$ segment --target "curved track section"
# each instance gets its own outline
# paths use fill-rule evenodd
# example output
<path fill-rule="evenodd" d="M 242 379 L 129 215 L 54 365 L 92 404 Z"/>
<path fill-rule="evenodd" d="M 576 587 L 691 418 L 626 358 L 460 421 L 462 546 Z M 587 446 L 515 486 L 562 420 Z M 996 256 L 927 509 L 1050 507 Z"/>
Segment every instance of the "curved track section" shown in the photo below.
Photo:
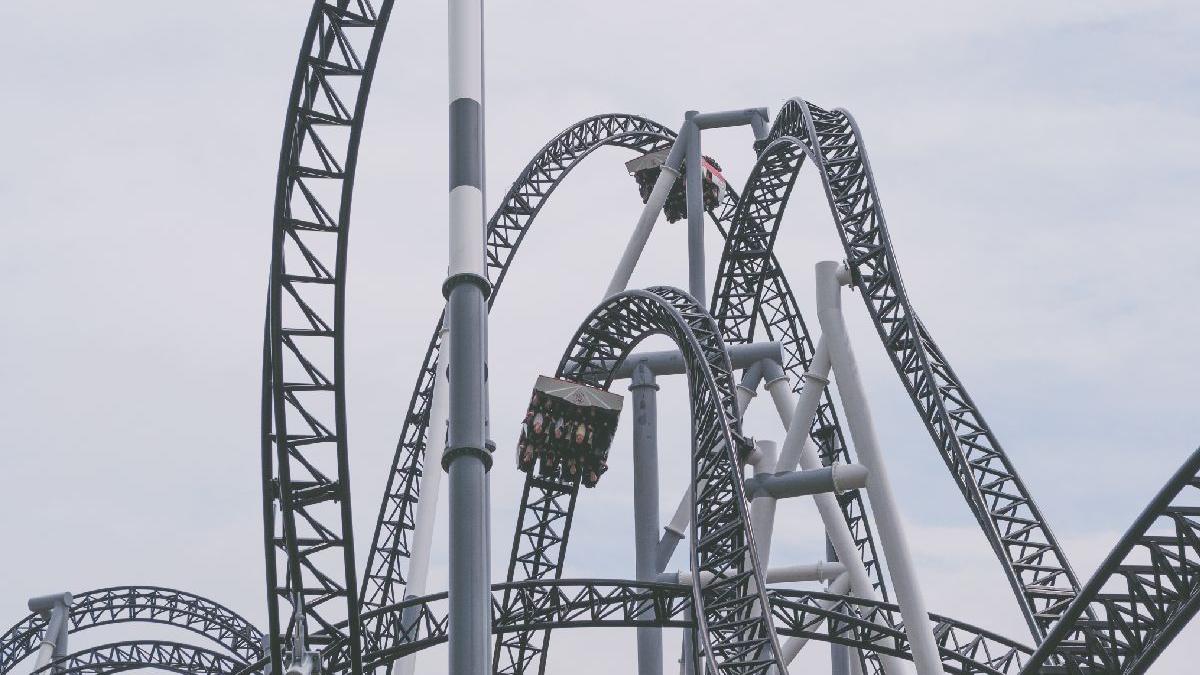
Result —
<path fill-rule="evenodd" d="M 487 226 L 487 267 L 493 285 L 489 303 L 494 303 L 513 259 L 530 226 L 552 193 L 579 162 L 601 147 L 621 147 L 643 153 L 667 146 L 674 137 L 674 132 L 652 121 L 632 115 L 608 114 L 582 120 L 557 135 L 531 160 L 511 187 Z M 441 348 L 438 329 L 443 321 L 439 318 L 418 377 L 389 475 L 366 568 L 361 596 L 364 612 L 402 600 L 406 559 L 410 556 L 409 537 L 414 525 L 414 510 L 420 497 L 419 488 L 423 468 L 433 390 L 433 370 Z M 367 622 L 366 631 L 375 631 L 375 622 Z"/>
<path fill-rule="evenodd" d="M 772 129 L 775 140 L 759 163 L 767 167 L 779 157 L 799 159 L 799 150 L 789 148 L 799 141 L 805 154 L 817 165 L 829 205 L 857 285 L 893 363 L 949 469 L 1002 564 L 1034 636 L 1040 638 L 1076 595 L 1078 584 L 1061 549 L 1029 493 L 964 388 L 914 312 L 902 284 L 873 177 L 860 134 L 848 112 L 827 111 L 796 98 L 782 108 Z M 749 228 L 746 245 L 729 249 L 721 267 L 741 268 L 752 274 L 773 245 L 778 218 L 758 218 L 759 227 Z M 733 293 L 750 294 L 752 288 L 741 289 L 735 276 L 728 286 Z"/>
<path fill-rule="evenodd" d="M 643 339 L 656 334 L 669 336 L 679 348 L 687 367 L 693 438 L 692 469 L 691 569 L 696 570 L 693 587 L 698 639 L 712 672 L 763 673 L 785 671 L 769 615 L 770 609 L 749 525 L 739 456 L 749 448 L 741 433 L 728 357 L 716 322 L 691 297 L 676 289 L 660 287 L 642 291 L 630 291 L 607 298 L 582 324 L 559 366 L 556 376 L 607 390 L 614 369 Z M 543 523 L 554 523 L 545 508 L 548 500 L 531 494 L 532 490 L 565 496 L 572 504 L 579 485 L 529 476 L 514 542 L 514 564 L 532 555 L 545 556 Z M 497 673 L 544 672 L 549 629 L 514 633 L 497 642 L 495 660 Z M 560 572 L 570 522 L 564 522 L 556 562 L 538 561 L 538 568 Z M 699 580 L 706 571 L 714 580 L 702 587 Z"/>
<path fill-rule="evenodd" d="M 600 147 L 620 147 L 643 153 L 667 146 L 676 135 L 671 130 L 646 118 L 610 113 L 585 119 L 557 135 L 531 160 L 510 188 L 487 227 L 489 275 L 495 280 L 489 302 L 493 304 L 520 245 L 548 198 L 578 163 Z M 413 527 L 427 437 L 428 418 L 433 391 L 433 368 L 440 350 L 438 319 L 410 403 L 383 499 L 361 593 L 364 612 L 402 600 L 405 561 L 409 556 L 409 534 Z M 770 337 L 782 342 L 787 367 L 796 383 L 811 359 L 812 344 L 785 276 L 774 272 L 761 275 L 767 288 L 756 310 Z M 525 579 L 557 577 L 558 557 L 554 550 L 567 534 L 561 525 L 568 523 L 574 497 L 558 489 L 540 490 L 534 485 L 532 509 L 542 515 L 536 526 L 531 522 L 530 535 L 540 542 L 538 549 L 519 561 Z M 875 582 L 886 598 L 886 591 L 861 499 L 849 493 L 842 507 Z M 819 411 L 819 425 L 815 431 L 827 458 L 850 461 L 831 401 L 825 399 Z M 729 231 L 739 201 L 731 189 L 718 215 L 712 216 L 723 234 Z M 731 342 L 747 342 L 753 339 L 754 324 L 730 322 L 722 326 Z M 364 622 L 369 641 L 380 628 L 377 621 Z M 780 270 L 774 256 L 768 253 L 765 265 L 771 270 Z M 509 580 L 513 579 L 517 561 L 510 564 Z M 523 504 L 530 504 L 528 485 Z"/>
<path fill-rule="evenodd" d="M 324 636 L 311 643 L 329 654 L 345 654 L 350 663 L 330 663 L 331 668 L 361 672 L 357 589 L 346 439 L 343 332 L 346 252 L 352 192 L 360 138 L 370 86 L 392 0 L 379 0 L 377 9 L 370 0 L 315 1 L 303 40 L 289 100 L 276 187 L 268 310 L 262 442 L 266 567 L 272 657 L 280 673 L 280 614 L 288 617 L 287 634 L 295 632 L 295 614 L 304 615 L 308 632 Z M 333 629 L 344 619 L 345 634 Z M 349 649 L 330 649 L 337 644 L 349 645 Z"/>
<path fill-rule="evenodd" d="M 797 395 L 803 386 L 802 374 L 809 368 L 815 348 L 787 279 L 773 251 L 775 237 L 790 195 L 807 154 L 807 147 L 792 136 L 788 118 L 781 116 L 776 120 L 747 182 L 744 194 L 717 222 L 726 240 L 713 292 L 711 314 L 718 319 L 726 344 L 745 344 L 753 341 L 756 327 L 761 324 L 769 339 L 781 342 L 784 360 L 783 366 Z M 859 490 L 839 494 L 839 503 L 872 583 L 887 600 L 887 587 L 873 539 L 869 516 Z M 810 435 L 825 464 L 853 461 L 840 426 L 830 393 L 827 389 L 820 400 Z"/>
<path fill-rule="evenodd" d="M 245 619 L 226 607 L 197 595 L 172 589 L 142 586 L 128 586 L 100 589 L 75 595 L 68 614 L 68 629 L 72 634 L 95 627 L 130 622 L 145 622 L 171 625 L 202 635 L 247 663 L 262 658 L 262 633 Z M 37 650 L 47 621 L 39 614 L 34 612 L 0 636 L 0 675 L 7 672 Z"/>
<path fill-rule="evenodd" d="M 127 641 L 107 644 L 73 653 L 35 671 L 35 675 L 98 675 L 148 668 L 168 671 L 185 675 L 231 675 L 245 668 L 246 664 L 212 651 L 184 644 L 165 641 L 148 640 L 144 641 Z"/>
<path fill-rule="evenodd" d="M 648 583 L 624 580 L 562 580 L 497 584 L 493 586 L 493 631 L 500 635 L 546 630 L 591 627 L 694 627 L 692 589 L 686 585 Z M 897 606 L 817 592 L 779 589 L 767 592 L 777 634 L 840 644 L 867 651 L 912 659 Z M 1016 675 L 1028 659 L 1031 649 L 1004 637 L 946 617 L 931 615 L 945 671 L 956 673 L 988 673 L 996 675 Z M 383 617 L 410 617 L 402 626 L 398 620 L 389 621 L 388 638 L 376 648 L 365 653 L 368 667 L 374 668 L 446 641 L 447 603 L 445 593 L 415 598 L 376 611 Z"/>
<path fill-rule="evenodd" d="M 1165 485 L 1114 548 L 1035 653 L 1024 672 L 1033 675 L 1051 658 L 1061 663 L 1053 671 L 1076 675 L 1105 673 L 1131 675 L 1143 673 L 1200 608 L 1200 452 L 1198 448 Z"/>

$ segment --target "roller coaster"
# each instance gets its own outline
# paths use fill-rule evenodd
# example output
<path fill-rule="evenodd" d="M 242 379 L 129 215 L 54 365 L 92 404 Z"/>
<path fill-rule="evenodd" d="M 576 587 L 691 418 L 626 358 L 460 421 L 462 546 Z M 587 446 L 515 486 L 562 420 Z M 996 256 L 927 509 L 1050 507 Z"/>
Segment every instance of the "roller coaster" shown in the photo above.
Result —
<path fill-rule="evenodd" d="M 505 581 L 491 585 L 492 671 L 509 675 L 543 675 L 554 631 L 618 627 L 638 629 L 642 674 L 662 673 L 661 632 L 672 628 L 684 632 L 681 673 L 784 673 L 798 652 L 814 640 L 841 646 L 843 672 L 868 673 L 950 673 L 1111 675 L 1144 673 L 1200 607 L 1200 449 L 1192 453 L 1128 529 L 1093 576 L 1081 583 L 1015 467 L 920 318 L 904 288 L 862 135 L 850 113 L 794 98 L 769 119 L 763 108 L 687 117 L 679 131 L 634 114 L 603 114 L 577 122 L 547 142 L 514 181 L 485 225 L 484 287 L 490 311 L 522 244 L 550 197 L 577 165 L 599 148 L 624 148 L 636 156 L 697 154 L 703 125 L 753 127 L 754 164 L 742 191 L 726 190 L 715 208 L 700 209 L 697 171 L 686 171 L 689 228 L 712 223 L 723 246 L 716 279 L 710 287 L 626 289 L 620 281 L 585 318 L 564 351 L 554 378 L 598 391 L 628 378 L 642 419 L 659 375 L 682 374 L 688 383 L 691 440 L 689 488 L 662 536 L 639 532 L 639 573 L 632 579 L 563 578 L 576 506 L 586 495 L 577 474 L 526 472 Z M 317 0 L 307 23 L 288 105 L 277 180 L 262 373 L 262 503 L 268 624 L 261 629 L 219 603 L 183 591 L 141 585 L 35 597 L 27 615 L 0 637 L 0 675 L 36 660 L 34 673 L 108 673 L 145 668 L 192 674 L 413 672 L 413 655 L 450 639 L 452 604 L 448 592 L 426 593 L 430 513 L 436 508 L 438 463 L 446 467 L 447 316 L 437 317 L 395 450 L 365 566 L 355 560 L 346 429 L 345 314 L 349 224 L 361 132 L 392 0 Z M 863 401 L 854 398 L 854 363 L 838 321 L 840 287 L 860 295 L 891 363 L 1009 583 L 1030 634 L 1014 640 L 926 610 L 911 579 L 904 578 L 905 552 Z M 823 187 L 844 263 L 818 265 L 820 334 L 811 332 L 774 249 L 786 207 L 806 162 Z M 831 556 L 814 566 L 773 567 L 769 561 L 775 501 L 811 494 L 825 520 Z M 187 631 L 198 644 L 151 639 L 109 643 L 71 652 L 68 636 L 113 624 L 166 625 Z M 781 447 L 745 435 L 742 415 L 760 384 L 771 394 L 787 436 Z M 669 339 L 675 350 L 652 354 L 636 348 L 654 334 Z M 687 540 L 686 570 L 666 572 L 676 545 Z M 668 159 L 658 177 L 668 190 L 681 165 Z M 663 207 L 648 196 L 649 226 Z M 639 480 L 656 480 L 650 464 L 639 466 Z M 816 591 L 797 582 L 824 582 Z"/>

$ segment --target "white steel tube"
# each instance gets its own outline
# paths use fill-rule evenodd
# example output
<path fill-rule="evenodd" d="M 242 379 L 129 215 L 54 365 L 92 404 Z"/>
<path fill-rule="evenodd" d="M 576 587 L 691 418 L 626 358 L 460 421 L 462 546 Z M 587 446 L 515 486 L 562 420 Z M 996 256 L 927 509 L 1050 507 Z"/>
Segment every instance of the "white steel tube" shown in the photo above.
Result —
<path fill-rule="evenodd" d="M 790 664 L 808 642 L 808 637 L 790 637 L 781 646 L 781 657 L 785 665 Z M 849 589 L 850 583 L 848 574 L 843 573 L 831 582 L 826 589 L 827 593 L 838 595 L 845 595 Z M 819 603 L 823 609 L 827 609 L 833 605 L 835 601 L 824 601 Z M 819 623 L 810 627 L 810 630 L 818 627 Z"/>
<path fill-rule="evenodd" d="M 750 518 L 760 566 L 764 569 L 768 569 L 777 501 L 768 495 L 752 499 L 750 507 Z M 757 453 L 752 468 L 754 477 L 768 475 L 774 471 L 778 454 L 777 442 L 766 440 L 755 441 Z"/>
<path fill-rule="evenodd" d="M 920 675 L 942 675 L 943 670 L 932 627 L 908 548 L 897 504 L 891 489 L 863 386 L 849 341 L 840 302 L 841 282 L 837 262 L 826 261 L 816 264 L 817 315 L 833 366 L 846 421 L 860 462 L 867 467 L 871 475 L 867 489 L 907 635 L 911 644 L 915 667 Z"/>
<path fill-rule="evenodd" d="M 438 464 L 445 450 L 449 389 L 447 374 L 449 367 L 449 355 L 447 349 L 442 349 L 435 365 L 433 394 L 423 470 L 413 532 L 412 553 L 404 599 L 426 595 L 430 557 L 435 526 L 441 480 L 443 472 Z M 392 670 L 392 675 L 413 675 L 417 653 L 412 653 L 397 660 Z M 441 331 L 441 345 L 448 345 L 448 330 L 444 325 Z"/>
<path fill-rule="evenodd" d="M 765 387 L 771 395 L 772 400 L 781 419 L 786 419 L 793 411 L 791 392 L 789 386 L 790 382 L 780 363 L 763 361 Z"/>
<path fill-rule="evenodd" d="M 787 433 L 776 468 L 781 471 L 820 469 L 822 464 L 809 438 L 809 433 L 820 399 L 828 382 L 830 362 L 826 341 L 823 335 L 818 341 L 808 370 L 803 377 L 804 383 L 799 399 L 794 406 L 791 418 L 783 421 Z M 846 567 L 850 588 L 855 596 L 882 602 L 882 597 L 873 586 L 835 495 L 831 493 L 819 493 L 812 496 L 826 530 L 826 534 L 839 560 Z M 904 660 L 889 656 L 879 656 L 885 671 L 891 675 L 900 675 L 912 671 Z"/>

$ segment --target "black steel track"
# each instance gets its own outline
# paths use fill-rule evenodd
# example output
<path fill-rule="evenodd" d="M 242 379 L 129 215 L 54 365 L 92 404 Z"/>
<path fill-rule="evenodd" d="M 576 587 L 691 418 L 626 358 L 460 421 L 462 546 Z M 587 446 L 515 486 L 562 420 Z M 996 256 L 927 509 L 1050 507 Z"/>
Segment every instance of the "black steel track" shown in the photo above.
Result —
<path fill-rule="evenodd" d="M 231 675 L 237 672 L 261 672 L 260 670 L 246 671 L 246 664 L 216 652 L 186 644 L 155 640 L 142 640 L 111 643 L 75 652 L 34 671 L 36 675 L 101 675 L 145 668 L 152 668 L 187 675 Z"/>
<path fill-rule="evenodd" d="M 686 585 L 600 579 L 563 579 L 493 584 L 493 632 L 498 635 L 575 628 L 639 627 L 694 628 L 692 587 Z M 774 588 L 767 592 L 777 635 L 838 643 L 870 653 L 885 653 L 911 660 L 908 642 L 903 632 L 898 606 L 818 592 Z M 410 599 L 363 614 L 363 619 L 386 626 L 383 641 L 364 650 L 367 668 L 387 667 L 398 658 L 447 642 L 447 594 L 443 592 Z M 1029 658 L 1030 648 L 1002 636 L 947 617 L 930 614 L 944 669 L 951 673 L 987 673 L 993 675 L 1016 675 Z M 265 661 L 249 665 L 246 672 L 255 672 Z"/>
<path fill-rule="evenodd" d="M 1145 672 L 1176 635 L 1200 611 L 1200 449 L 1196 450 L 1169 480 L 1116 545 L 1031 658 L 1023 673 L 1066 672 L 1075 675 L 1135 675 Z M 1057 663 L 1042 669 L 1049 660 Z"/>
<path fill-rule="evenodd" d="M 836 226 L 858 287 L 892 361 L 949 469 L 1005 570 L 1034 637 L 1040 638 L 1078 592 L 1078 583 L 1058 543 L 1006 455 L 950 366 L 913 310 L 902 283 L 861 135 L 847 112 L 825 110 L 795 98 L 782 108 L 772 129 L 773 140 L 757 166 L 774 184 L 789 184 L 805 155 L 817 165 Z M 721 266 L 739 270 L 725 277 L 729 286 L 718 289 L 714 307 L 723 307 L 721 297 L 728 294 L 743 305 L 757 303 L 753 282 L 764 257 L 771 253 L 779 220 L 768 213 L 753 219 L 758 224 L 745 235 L 729 237 L 737 243 L 728 247 Z M 746 324 L 754 314 L 744 309 L 731 315 Z"/>
<path fill-rule="evenodd" d="M 789 130 L 786 118 L 780 117 L 775 122 L 746 183 L 745 193 L 716 220 L 725 241 L 711 302 L 711 312 L 718 321 L 727 344 L 745 344 L 753 341 L 756 328 L 761 325 L 768 339 L 781 342 L 784 366 L 796 394 L 803 388 L 802 376 L 811 363 L 815 347 L 787 279 L 773 251 L 774 239 L 805 157 L 803 146 L 782 139 Z M 888 598 L 887 585 L 873 539 L 869 515 L 860 492 L 852 491 L 839 495 L 839 503 L 869 577 L 884 599 Z M 830 392 L 826 389 L 819 402 L 810 435 L 825 464 L 853 462 L 839 422 Z"/>
<path fill-rule="evenodd" d="M 585 119 L 562 132 L 544 146 L 509 189 L 487 226 L 487 266 L 492 285 L 489 306 L 495 302 L 512 261 L 530 226 L 550 196 L 570 171 L 583 159 L 601 147 L 621 147 L 646 153 L 669 144 L 675 133 L 648 119 L 630 115 L 609 114 Z M 409 537 L 414 525 L 414 509 L 420 497 L 419 491 L 428 433 L 429 415 L 433 392 L 433 372 L 440 350 L 439 329 L 443 321 L 438 318 L 414 390 L 388 478 L 363 581 L 361 597 L 364 612 L 400 601 L 405 580 L 404 563 L 410 555 Z M 369 622 L 366 631 L 375 630 Z"/>
<path fill-rule="evenodd" d="M 191 631 L 206 638 L 226 650 L 240 661 L 248 663 L 262 658 L 262 633 L 245 619 L 225 606 L 194 594 L 173 589 L 147 586 L 127 586 L 106 588 L 75 594 L 67 616 L 69 634 L 74 634 L 94 627 L 131 622 L 165 624 Z M 38 649 L 47 621 L 38 613 L 32 613 L 0 636 L 0 675 L 6 673 Z"/>
<path fill-rule="evenodd" d="M 631 115 L 610 114 L 585 119 L 557 135 L 538 152 L 511 187 L 487 226 L 488 268 L 494 283 L 489 303 L 494 301 L 520 244 L 551 194 L 579 162 L 601 147 L 622 147 L 643 153 L 669 145 L 675 132 L 655 122 Z M 380 510 L 361 595 L 365 612 L 401 600 L 404 579 L 403 565 L 410 554 L 408 541 L 419 493 L 433 383 L 433 370 L 440 347 L 436 326 L 413 393 Z M 812 355 L 811 341 L 786 278 L 781 273 L 764 275 L 765 296 L 757 310 L 770 337 L 783 342 L 785 364 L 797 384 Z M 527 485 L 520 518 L 537 515 L 530 525 L 543 532 L 537 536 L 550 545 L 560 539 L 552 529 L 567 521 L 574 497 L 552 491 L 543 493 Z M 887 594 L 862 502 L 856 493 L 843 501 L 843 509 L 873 579 L 886 599 Z M 820 407 L 816 435 L 827 458 L 850 461 L 832 404 L 827 398 Z M 514 570 L 519 561 L 526 579 L 554 577 L 555 559 L 545 561 L 548 566 L 544 570 L 537 555 L 521 555 L 510 561 L 509 580 L 515 579 Z M 710 213 L 723 233 L 729 230 L 738 202 L 737 194 L 730 190 L 718 216 Z M 736 322 L 728 324 L 730 340 L 737 342 L 751 341 L 755 326 Z M 769 269 L 779 270 L 773 256 L 767 256 Z M 368 620 L 364 629 L 369 633 L 377 629 Z"/>
<path fill-rule="evenodd" d="M 746 673 L 784 672 L 777 640 L 769 618 L 770 609 L 749 523 L 742 480 L 741 457 L 750 447 L 741 434 L 731 369 L 717 323 L 694 299 L 678 289 L 658 287 L 642 291 L 629 291 L 608 298 L 583 322 L 560 363 L 556 376 L 607 390 L 615 369 L 643 339 L 660 333 L 674 340 L 687 365 L 693 441 L 692 468 L 691 569 L 695 570 L 693 592 L 698 639 L 712 672 Z M 571 509 L 567 509 L 558 540 L 546 536 L 560 516 L 548 508 L 561 496 L 573 503 L 579 482 L 530 477 L 521 515 L 536 514 L 532 529 L 520 520 L 514 538 L 514 561 L 536 570 L 561 572 Z M 497 641 L 494 660 L 496 673 L 544 672 L 550 629 L 510 633 Z M 714 580 L 702 586 L 700 580 L 704 572 Z"/>
<path fill-rule="evenodd" d="M 331 668 L 361 673 L 361 646 L 345 423 L 344 330 L 345 267 L 352 194 L 359 144 L 370 86 L 392 0 L 315 1 L 300 50 L 285 122 L 275 199 L 264 376 L 263 455 L 266 568 L 272 660 L 280 673 L 281 614 L 287 614 L 287 636 L 295 632 L 294 610 L 301 611 L 309 632 L 320 635 L 312 645 L 330 654 L 345 655 L 347 663 L 330 663 Z M 345 634 L 333 629 L 342 624 Z"/>

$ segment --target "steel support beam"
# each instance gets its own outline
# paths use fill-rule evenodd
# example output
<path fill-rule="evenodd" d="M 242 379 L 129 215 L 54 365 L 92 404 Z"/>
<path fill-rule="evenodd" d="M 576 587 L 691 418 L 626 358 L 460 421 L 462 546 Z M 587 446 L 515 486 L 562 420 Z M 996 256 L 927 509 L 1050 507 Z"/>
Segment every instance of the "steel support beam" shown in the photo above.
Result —
<path fill-rule="evenodd" d="M 634 370 L 641 364 L 645 364 L 655 376 L 686 374 L 686 362 L 682 354 L 677 349 L 664 351 L 633 353 L 622 361 L 613 372 L 614 379 L 627 379 L 633 376 Z M 751 367 L 759 361 L 771 361 L 777 363 L 782 360 L 782 349 L 779 342 L 757 342 L 749 344 L 729 346 L 728 350 L 731 366 L 734 370 Z M 605 367 L 612 365 L 606 362 Z"/>
<path fill-rule="evenodd" d="M 850 281 L 849 272 L 835 262 L 826 261 L 816 264 L 817 315 L 822 331 L 822 342 L 827 346 L 849 430 L 860 461 L 871 473 L 871 479 L 867 486 L 868 494 L 880 531 L 880 537 L 908 637 L 912 646 L 913 660 L 919 675 L 943 675 L 943 670 L 932 626 L 908 548 L 899 510 L 888 480 L 886 467 L 872 423 L 863 385 L 860 378 L 841 310 L 841 286 Z"/>
<path fill-rule="evenodd" d="M 705 280 L 705 258 L 704 233 L 705 217 L 702 172 L 701 137 L 700 128 L 693 122 L 699 112 L 689 110 L 685 115 L 685 123 L 684 127 L 687 138 L 685 173 L 685 191 L 687 214 L 689 293 L 703 306 L 708 307 L 707 291 Z"/>
<path fill-rule="evenodd" d="M 657 557 L 659 521 L 659 494 L 657 428 L 657 392 L 659 388 L 655 381 L 655 374 L 641 361 L 634 370 L 629 388 L 632 393 L 633 420 L 634 522 L 636 578 L 640 581 L 654 581 L 657 575 Z M 661 628 L 637 628 L 638 669 L 639 675 L 662 675 L 663 652 Z"/>

